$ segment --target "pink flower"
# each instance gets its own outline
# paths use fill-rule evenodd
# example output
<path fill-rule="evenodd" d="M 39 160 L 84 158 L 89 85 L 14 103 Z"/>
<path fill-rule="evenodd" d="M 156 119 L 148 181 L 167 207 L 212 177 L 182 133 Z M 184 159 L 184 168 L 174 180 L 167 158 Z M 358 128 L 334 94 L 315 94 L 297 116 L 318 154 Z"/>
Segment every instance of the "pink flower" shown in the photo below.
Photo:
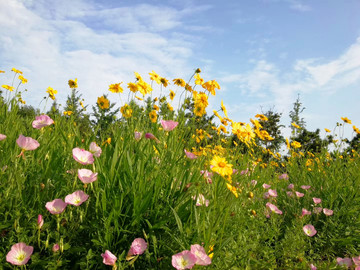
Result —
<path fill-rule="evenodd" d="M 273 212 L 277 214 L 281 214 L 280 215 L 284 213 L 280 210 L 274 205 L 268 202 L 267 204 L 266 202 L 266 207 L 267 207 Z"/>
<path fill-rule="evenodd" d="M 294 196 L 293 195 L 293 192 L 289 191 L 287 191 L 286 194 L 290 197 Z"/>
<path fill-rule="evenodd" d="M 360 266 L 360 256 L 358 257 L 353 257 L 352 259 L 354 263 L 356 266 Z"/>
<path fill-rule="evenodd" d="M 151 133 L 146 133 L 145 136 L 146 139 L 150 139 L 154 140 L 158 143 L 160 143 L 160 141 Z"/>
<path fill-rule="evenodd" d="M 78 148 L 74 148 L 72 151 L 73 157 L 76 161 L 83 165 L 86 165 L 93 164 L 94 161 L 93 154 L 83 149 Z"/>
<path fill-rule="evenodd" d="M 278 195 L 277 196 L 277 191 L 272 189 L 269 189 L 268 192 L 271 197 L 277 197 Z"/>
<path fill-rule="evenodd" d="M 135 140 L 138 141 L 141 139 L 142 135 L 142 133 L 140 132 L 135 131 L 134 134 Z"/>
<path fill-rule="evenodd" d="M 18 145 L 23 151 L 28 150 L 33 150 L 37 149 L 40 145 L 36 140 L 30 137 L 26 137 L 22 135 L 20 135 L 18 139 L 16 141 Z"/>
<path fill-rule="evenodd" d="M 324 207 L 323 212 L 324 214 L 328 216 L 334 215 L 333 214 L 333 210 L 332 210 L 325 208 Z"/>
<path fill-rule="evenodd" d="M 321 213 L 322 209 L 322 207 L 314 207 L 313 211 L 316 215 L 317 214 Z"/>
<path fill-rule="evenodd" d="M 312 264 L 310 264 L 310 270 L 317 270 L 317 267 Z"/>
<path fill-rule="evenodd" d="M 311 211 L 306 210 L 308 209 L 302 208 L 302 216 L 309 215 L 311 215 Z"/>
<path fill-rule="evenodd" d="M 111 266 L 115 265 L 117 258 L 117 257 L 108 250 L 106 250 L 105 253 L 101 254 L 101 255 L 103 258 L 103 263 L 106 265 L 111 265 Z"/>
<path fill-rule="evenodd" d="M 78 190 L 70 194 L 65 197 L 65 203 L 70 204 L 75 206 L 79 206 L 80 205 L 84 202 L 89 198 L 89 195 L 88 195 L 81 190 Z"/>
<path fill-rule="evenodd" d="M 90 152 L 96 157 L 100 157 L 101 153 L 102 153 L 102 149 L 95 143 L 97 142 L 91 142 L 89 148 Z"/>
<path fill-rule="evenodd" d="M 294 184 L 289 184 L 288 187 L 288 189 L 294 189 Z"/>
<path fill-rule="evenodd" d="M 195 264 L 197 260 L 197 258 L 191 251 L 187 250 L 186 250 L 172 256 L 172 266 L 178 270 L 189 269 L 191 269 Z"/>
<path fill-rule="evenodd" d="M 172 131 L 178 124 L 179 123 L 171 120 L 161 120 L 161 124 L 164 130 L 167 131 Z"/>
<path fill-rule="evenodd" d="M 40 129 L 46 126 L 48 126 L 54 123 L 54 121 L 47 115 L 39 115 L 41 116 L 36 116 L 36 121 L 35 119 L 32 123 L 33 128 L 38 129 Z"/>
<path fill-rule="evenodd" d="M 79 169 L 78 172 L 78 178 L 85 184 L 87 184 L 93 182 L 97 180 L 97 177 L 98 173 L 94 173 L 90 170 L 86 169 Z"/>
<path fill-rule="evenodd" d="M 265 199 L 268 199 L 270 197 L 269 192 L 265 192 L 263 195 L 264 200 Z"/>
<path fill-rule="evenodd" d="M 54 253 L 58 251 L 59 251 L 60 247 L 59 248 L 59 243 L 58 245 L 57 243 L 53 245 L 52 250 Z"/>
<path fill-rule="evenodd" d="M 303 228 L 303 230 L 306 235 L 311 237 L 315 235 L 317 232 L 313 225 L 309 224 L 307 226 L 306 224 Z"/>
<path fill-rule="evenodd" d="M 47 202 L 45 206 L 50 213 L 53 214 L 58 214 L 62 213 L 65 209 L 67 205 L 62 199 L 56 199 L 50 202 Z"/>
<path fill-rule="evenodd" d="M 341 266 L 342 265 L 349 267 L 353 266 L 352 265 L 352 260 L 349 258 L 343 258 L 339 257 L 335 260 L 337 260 L 337 264 Z"/>
<path fill-rule="evenodd" d="M 246 169 L 241 171 L 240 174 L 241 175 L 249 175 L 250 173 L 249 172 L 249 168 Z"/>
<path fill-rule="evenodd" d="M 14 265 L 16 265 L 20 266 L 21 265 L 25 265 L 29 260 L 33 252 L 33 247 L 31 246 L 27 246 L 25 243 L 21 242 L 20 243 L 14 244 L 11 248 L 11 249 L 6 256 L 6 261 Z"/>
<path fill-rule="evenodd" d="M 268 189 L 272 186 L 265 183 L 261 186 L 265 189 Z"/>
<path fill-rule="evenodd" d="M 42 229 L 40 228 L 42 227 L 44 223 L 43 216 L 40 214 L 39 213 L 37 221 L 38 229 Z"/>
<path fill-rule="evenodd" d="M 301 188 L 305 190 L 307 190 L 311 188 L 311 186 L 309 185 L 302 185 Z"/>
<path fill-rule="evenodd" d="M 196 206 L 200 206 L 205 205 L 207 208 L 209 204 L 209 200 L 205 199 L 204 195 L 203 194 L 199 194 L 197 197 L 195 196 L 192 197 L 194 201 L 196 198 Z"/>
<path fill-rule="evenodd" d="M 277 178 L 282 179 L 288 180 L 289 178 L 288 174 L 284 173 L 285 174 L 278 175 L 280 176 Z"/>
<path fill-rule="evenodd" d="M 256 186 L 257 182 L 256 180 L 251 180 L 251 183 L 250 181 L 251 185 Z"/>
<path fill-rule="evenodd" d="M 203 247 L 198 244 L 193 244 L 195 245 L 191 245 L 191 253 L 196 256 L 196 260 L 195 264 L 204 266 L 212 264 L 211 263 L 211 259 L 206 253 L 204 247 Z"/>
<path fill-rule="evenodd" d="M 195 159 L 198 157 L 196 155 L 191 152 L 190 152 L 185 149 L 184 151 L 186 155 L 189 159 Z"/>
<path fill-rule="evenodd" d="M 147 242 L 142 238 L 135 238 L 132 243 L 129 251 L 127 255 L 127 256 L 140 255 L 144 253 L 144 252 L 147 248 Z"/>
<path fill-rule="evenodd" d="M 315 204 L 320 204 L 321 203 L 321 199 L 319 198 L 315 198 L 314 196 L 313 200 Z"/>
<path fill-rule="evenodd" d="M 0 134 L 0 141 L 5 140 L 7 136 L 3 134 Z"/>
<path fill-rule="evenodd" d="M 298 192 L 296 191 L 295 193 L 298 198 L 299 196 L 299 198 L 304 196 L 304 193 Z"/>

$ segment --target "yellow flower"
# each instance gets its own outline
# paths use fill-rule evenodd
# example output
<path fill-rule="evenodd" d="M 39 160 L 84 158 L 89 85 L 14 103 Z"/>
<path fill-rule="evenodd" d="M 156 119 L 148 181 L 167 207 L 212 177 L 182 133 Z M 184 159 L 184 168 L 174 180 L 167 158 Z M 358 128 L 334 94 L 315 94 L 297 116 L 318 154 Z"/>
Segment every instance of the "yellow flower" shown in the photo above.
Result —
<path fill-rule="evenodd" d="M 175 96 L 175 91 L 174 93 L 171 89 L 170 92 L 170 99 L 173 100 Z"/>
<path fill-rule="evenodd" d="M 22 84 L 24 84 L 28 82 L 28 80 L 21 75 L 20 74 L 18 78 L 21 80 Z"/>
<path fill-rule="evenodd" d="M 223 103 L 223 100 L 221 100 L 221 108 L 224 113 L 224 114 L 227 118 L 228 116 L 227 110 Z"/>
<path fill-rule="evenodd" d="M 232 164 L 228 164 L 225 158 L 224 158 L 218 156 L 214 156 L 212 160 L 210 161 L 210 165 L 214 166 L 210 169 L 213 171 L 224 177 L 224 176 L 231 175 L 232 175 Z"/>
<path fill-rule="evenodd" d="M 202 92 L 198 93 L 195 91 L 194 90 L 193 95 L 195 106 L 198 106 L 206 108 L 208 105 L 208 96 L 204 93 Z"/>
<path fill-rule="evenodd" d="M 248 143 L 252 141 L 255 137 L 255 134 L 252 129 L 250 125 L 248 123 L 246 126 L 239 122 L 236 122 L 232 123 L 232 133 L 235 135 L 237 135 L 238 139 L 246 143 Z"/>
<path fill-rule="evenodd" d="M 18 100 L 18 101 L 23 104 L 27 104 L 26 103 L 20 96 Z"/>
<path fill-rule="evenodd" d="M 257 118 L 259 118 L 263 121 L 268 121 L 268 118 L 263 114 L 258 114 L 254 116 Z"/>
<path fill-rule="evenodd" d="M 206 113 L 205 108 L 206 107 L 200 106 L 195 106 L 194 111 L 193 111 L 196 116 L 200 117 Z"/>
<path fill-rule="evenodd" d="M 201 69 L 199 68 L 198 67 L 195 71 L 195 73 L 201 73 Z"/>
<path fill-rule="evenodd" d="M 159 107 L 155 104 L 154 103 L 153 108 L 155 111 L 159 111 Z"/>
<path fill-rule="evenodd" d="M 135 76 L 137 81 L 142 81 L 142 78 L 138 72 L 134 72 Z"/>
<path fill-rule="evenodd" d="M 157 114 L 155 110 L 154 110 L 149 113 L 149 117 L 152 123 L 155 123 L 157 120 Z"/>
<path fill-rule="evenodd" d="M 293 141 L 291 144 L 292 147 L 295 148 L 300 148 L 301 147 L 301 143 L 297 142 L 298 141 Z"/>
<path fill-rule="evenodd" d="M 137 96 L 135 96 L 135 98 L 141 101 L 143 101 L 143 99 Z"/>
<path fill-rule="evenodd" d="M 211 81 L 206 82 L 202 84 L 202 87 L 208 91 L 213 95 L 215 96 L 215 88 L 216 88 L 220 90 L 220 86 L 219 85 L 215 80 L 211 80 Z"/>
<path fill-rule="evenodd" d="M 11 71 L 15 72 L 16 73 L 23 74 L 23 72 L 14 68 L 13 67 Z"/>
<path fill-rule="evenodd" d="M 201 78 L 201 77 L 198 73 L 194 76 L 195 80 L 195 84 L 198 85 L 202 85 L 204 82 L 203 78 Z"/>
<path fill-rule="evenodd" d="M 231 185 L 232 184 L 227 183 L 226 185 L 229 190 L 233 193 L 236 198 L 238 198 L 238 194 L 236 189 L 237 188 Z"/>
<path fill-rule="evenodd" d="M 83 109 L 84 107 L 84 105 L 82 101 L 80 101 L 80 105 Z"/>
<path fill-rule="evenodd" d="M 150 79 L 154 81 L 158 84 L 161 84 L 161 80 L 160 80 L 161 78 L 156 72 L 152 71 L 153 72 L 149 73 L 150 77 Z"/>
<path fill-rule="evenodd" d="M 132 110 L 128 104 L 126 104 L 120 108 L 120 110 L 124 118 L 130 118 L 132 115 L 133 110 Z"/>
<path fill-rule="evenodd" d="M 146 94 L 151 92 L 152 90 L 151 86 L 147 83 L 141 80 L 141 81 L 138 82 L 138 88 L 139 86 L 138 90 L 139 90 L 141 94 L 145 96 Z"/>
<path fill-rule="evenodd" d="M 123 88 L 120 86 L 122 83 L 121 81 L 120 83 L 112 84 L 109 86 L 109 91 L 115 93 L 121 93 L 123 92 Z"/>
<path fill-rule="evenodd" d="M 167 106 L 170 111 L 173 111 L 174 110 L 172 106 L 168 103 L 167 102 Z"/>
<path fill-rule="evenodd" d="M 162 77 L 161 79 L 160 77 L 160 80 L 161 84 L 165 87 L 167 87 L 169 82 L 168 81 L 167 79 Z"/>
<path fill-rule="evenodd" d="M 100 109 L 105 110 L 103 109 L 108 109 L 110 106 L 109 101 L 106 97 L 102 96 L 100 97 L 98 97 L 97 102 L 98 105 Z"/>
<path fill-rule="evenodd" d="M 70 116 L 72 113 L 72 111 L 64 111 L 63 113 L 66 117 L 66 115 Z"/>
<path fill-rule="evenodd" d="M 341 118 L 345 123 L 352 124 L 351 120 L 350 120 L 346 117 L 341 117 Z"/>
<path fill-rule="evenodd" d="M 2 85 L 2 87 L 10 91 L 13 91 L 14 89 L 14 87 L 12 86 L 6 85 Z"/>
<path fill-rule="evenodd" d="M 5 73 L 5 71 L 0 70 L 0 73 Z"/>
<path fill-rule="evenodd" d="M 102 145 L 106 144 L 110 145 L 111 143 L 111 137 L 108 137 L 107 140 L 104 141 Z"/>
<path fill-rule="evenodd" d="M 174 84 L 182 87 L 185 87 L 186 83 L 183 79 L 179 78 L 175 79 L 173 79 Z"/>
<path fill-rule="evenodd" d="M 302 128 L 294 122 L 290 124 L 292 125 L 292 126 L 298 129 Z"/>
<path fill-rule="evenodd" d="M 190 87 L 192 86 L 186 83 L 185 87 L 185 91 L 186 90 L 190 92 L 193 92 L 194 91 L 192 87 Z"/>
<path fill-rule="evenodd" d="M 55 94 L 56 94 L 58 93 L 56 89 L 55 91 L 52 87 L 48 87 L 46 93 L 48 93 L 50 98 L 53 100 L 55 99 Z"/>
<path fill-rule="evenodd" d="M 353 130 L 358 134 L 360 134 L 360 130 L 355 126 L 353 126 Z"/>
<path fill-rule="evenodd" d="M 131 92 L 135 93 L 139 90 L 138 89 L 139 86 L 135 83 L 130 82 L 130 84 L 129 82 L 127 86 Z"/>
<path fill-rule="evenodd" d="M 325 131 L 328 133 L 332 132 L 330 131 L 332 130 L 330 130 L 326 128 L 325 127 Z"/>
<path fill-rule="evenodd" d="M 70 88 L 77 88 L 78 87 L 77 78 L 74 79 L 76 80 L 71 80 L 71 78 L 68 82 L 68 84 Z"/>

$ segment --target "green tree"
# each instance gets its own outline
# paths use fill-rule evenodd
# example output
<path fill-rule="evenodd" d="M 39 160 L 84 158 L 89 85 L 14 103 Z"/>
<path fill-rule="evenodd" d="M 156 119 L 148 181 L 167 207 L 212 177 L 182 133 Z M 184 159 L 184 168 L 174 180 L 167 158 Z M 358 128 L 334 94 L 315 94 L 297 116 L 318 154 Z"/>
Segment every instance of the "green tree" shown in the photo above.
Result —
<path fill-rule="evenodd" d="M 267 117 L 267 120 L 261 120 L 260 118 L 259 123 L 261 124 L 262 128 L 260 128 L 260 132 L 262 130 L 266 130 L 268 133 L 273 139 L 274 140 L 258 141 L 258 144 L 262 145 L 267 149 L 271 150 L 272 152 L 276 152 L 280 150 L 281 146 L 284 142 L 284 138 L 281 133 L 281 129 L 285 127 L 285 126 L 280 124 L 282 114 L 277 112 L 276 112 L 273 108 L 262 114 Z"/>
<path fill-rule="evenodd" d="M 291 129 L 291 133 L 293 137 L 295 137 L 299 134 L 300 130 L 301 129 L 305 129 L 306 125 L 304 118 L 301 118 L 300 115 L 305 109 L 305 107 L 302 107 L 302 103 L 300 101 L 300 96 L 298 93 L 298 96 L 296 100 L 293 104 L 293 109 L 294 110 L 290 111 L 289 116 L 291 120 L 291 122 L 289 126 Z M 293 126 L 292 123 L 294 123 L 300 127 L 300 129 Z"/>

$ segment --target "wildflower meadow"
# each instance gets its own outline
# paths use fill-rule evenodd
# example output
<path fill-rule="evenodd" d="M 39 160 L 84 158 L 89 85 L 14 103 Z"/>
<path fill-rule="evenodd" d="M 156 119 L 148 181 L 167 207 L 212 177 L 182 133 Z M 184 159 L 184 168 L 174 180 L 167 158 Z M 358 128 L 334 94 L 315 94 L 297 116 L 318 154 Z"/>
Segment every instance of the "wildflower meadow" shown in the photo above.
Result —
<path fill-rule="evenodd" d="M 344 115 L 334 120 L 334 129 L 328 128 L 326 138 L 306 129 L 300 116 L 301 106 L 299 99 L 294 103 L 291 126 L 292 135 L 286 138 L 281 135 L 280 115 L 272 110 L 254 116 L 246 122 L 232 119 L 222 101 L 216 99 L 216 93 L 222 89 L 216 80 L 206 80 L 200 69 L 196 69 L 190 78 L 165 79 L 153 71 L 148 74 L 135 74 L 133 82 L 113 82 L 91 107 L 85 106 L 80 82 L 73 78 L 68 81 L 69 89 L 44 89 L 44 98 L 39 97 L 39 108 L 28 106 L 22 96 L 27 80 L 21 71 L 14 68 L 0 72 L 0 236 L 0 269 L 242 269 L 360 269 L 360 173 L 359 169 L 360 131 Z M 69 91 L 66 104 L 59 105 L 55 96 L 61 91 Z M 208 107 L 210 97 L 218 104 L 218 110 L 210 111 Z M 13 73 L 13 81 L 6 82 L 1 76 L 5 72 Z M 353 130 L 352 138 L 342 138 L 344 129 Z M 109 91 L 118 94 L 118 99 L 109 99 Z"/>

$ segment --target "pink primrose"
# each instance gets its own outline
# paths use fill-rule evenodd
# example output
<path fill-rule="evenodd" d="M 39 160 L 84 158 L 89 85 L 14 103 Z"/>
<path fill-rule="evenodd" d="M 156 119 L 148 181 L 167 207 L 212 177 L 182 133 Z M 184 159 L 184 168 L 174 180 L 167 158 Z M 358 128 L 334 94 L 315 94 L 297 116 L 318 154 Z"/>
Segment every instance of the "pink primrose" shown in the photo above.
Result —
<path fill-rule="evenodd" d="M 83 149 L 78 148 L 74 148 L 72 151 L 73 157 L 76 161 L 83 165 L 86 165 L 93 164 L 94 160 L 93 154 L 90 152 Z"/>
<path fill-rule="evenodd" d="M 306 224 L 303 228 L 303 230 L 306 235 L 311 237 L 315 235 L 317 232 L 313 225 L 309 224 L 307 226 Z"/>
<path fill-rule="evenodd" d="M 62 213 L 65 209 L 67 205 L 62 199 L 56 199 L 50 202 L 47 202 L 45 206 L 50 213 L 53 214 L 58 214 Z"/>
<path fill-rule="evenodd" d="M 89 198 L 89 195 L 88 195 L 81 190 L 78 190 L 70 194 L 65 197 L 65 203 L 70 204 L 75 206 L 79 206 Z"/>
<path fill-rule="evenodd" d="M 195 264 L 198 265 L 206 266 L 211 264 L 211 258 L 207 255 L 205 250 L 202 246 L 198 244 L 193 244 L 195 245 L 191 245 L 191 253 L 196 256 L 196 260 Z"/>
<path fill-rule="evenodd" d="M 142 238 L 137 238 L 135 239 L 134 239 L 131 245 L 130 249 L 128 253 L 128 256 L 139 255 L 143 254 L 147 248 L 147 242 Z"/>
<path fill-rule="evenodd" d="M 101 254 L 101 255 L 103 258 L 103 262 L 105 265 L 109 265 L 114 266 L 116 262 L 117 258 L 117 257 L 108 250 L 106 250 L 105 253 Z"/>
<path fill-rule="evenodd" d="M 196 264 L 197 258 L 191 251 L 187 250 L 186 250 L 172 256 L 172 266 L 178 270 L 190 269 Z"/>
<path fill-rule="evenodd" d="M 28 150 L 26 151 L 33 150 L 37 149 L 40 145 L 36 140 L 30 137 L 26 137 L 22 135 L 20 135 L 18 139 L 16 141 L 18 145 L 23 151 Z"/>
<path fill-rule="evenodd" d="M 89 148 L 90 152 L 96 157 L 100 157 L 101 153 L 102 153 L 102 149 L 95 143 L 97 142 L 91 142 Z"/>
<path fill-rule="evenodd" d="M 97 180 L 97 177 L 98 173 L 94 173 L 90 170 L 86 169 L 79 169 L 78 172 L 78 178 L 85 184 L 87 184 L 93 182 Z"/>
<path fill-rule="evenodd" d="M 25 265 L 29 260 L 33 252 L 33 247 L 31 246 L 27 246 L 25 243 L 21 242 L 20 243 L 14 244 L 11 248 L 11 249 L 6 256 L 6 261 L 14 265 L 19 265 L 17 266 Z"/>
<path fill-rule="evenodd" d="M 161 120 L 161 124 L 164 130 L 167 131 L 172 131 L 178 124 L 178 122 L 170 120 Z"/>
<path fill-rule="evenodd" d="M 41 116 L 36 116 L 36 118 L 32 123 L 32 127 L 36 129 L 40 129 L 46 126 L 48 126 L 54 123 L 54 121 L 47 115 L 39 115 Z"/>

